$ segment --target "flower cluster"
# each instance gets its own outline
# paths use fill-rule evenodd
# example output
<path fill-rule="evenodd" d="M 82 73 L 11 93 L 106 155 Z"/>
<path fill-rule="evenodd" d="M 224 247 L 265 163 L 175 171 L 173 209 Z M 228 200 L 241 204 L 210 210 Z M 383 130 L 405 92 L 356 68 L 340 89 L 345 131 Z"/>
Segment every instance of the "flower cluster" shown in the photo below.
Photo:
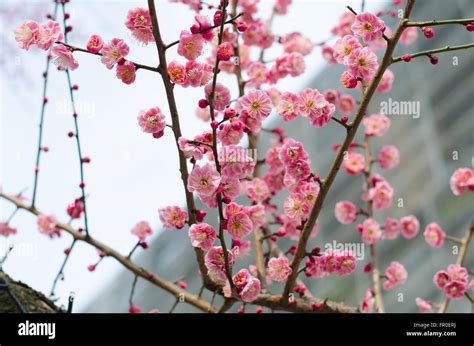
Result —
<path fill-rule="evenodd" d="M 442 289 L 446 297 L 454 299 L 462 298 L 464 294 L 468 288 L 468 273 L 467 269 L 457 264 L 450 264 L 447 269 L 447 271 L 438 271 L 435 275 L 433 279 L 435 284 L 438 288 Z"/>
<path fill-rule="evenodd" d="M 307 277 L 318 278 L 334 273 L 339 276 L 344 276 L 349 275 L 355 271 L 356 267 L 356 257 L 349 251 L 337 251 L 328 251 L 322 254 L 318 254 L 318 256 L 311 256 L 307 258 L 306 263 L 305 274 Z"/>

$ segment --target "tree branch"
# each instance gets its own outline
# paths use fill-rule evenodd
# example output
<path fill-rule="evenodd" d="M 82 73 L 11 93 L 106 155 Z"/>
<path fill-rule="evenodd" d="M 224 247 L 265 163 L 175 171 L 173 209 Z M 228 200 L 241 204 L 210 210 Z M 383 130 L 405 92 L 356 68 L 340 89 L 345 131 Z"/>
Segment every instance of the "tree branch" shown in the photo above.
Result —
<path fill-rule="evenodd" d="M 410 21 L 406 23 L 406 27 L 417 27 L 436 26 L 443 25 L 458 24 L 463 25 L 471 23 L 474 23 L 474 18 L 468 18 L 464 19 L 442 20 L 419 21 Z"/>
<path fill-rule="evenodd" d="M 474 43 L 462 45 L 454 46 L 448 46 L 440 48 L 425 51 L 417 52 L 419 53 L 410 54 L 411 58 L 416 58 L 422 56 L 428 56 L 434 54 L 452 51 L 474 48 Z M 403 60 L 403 56 L 398 56 L 400 57 L 393 58 L 390 64 L 391 64 L 399 62 Z"/>

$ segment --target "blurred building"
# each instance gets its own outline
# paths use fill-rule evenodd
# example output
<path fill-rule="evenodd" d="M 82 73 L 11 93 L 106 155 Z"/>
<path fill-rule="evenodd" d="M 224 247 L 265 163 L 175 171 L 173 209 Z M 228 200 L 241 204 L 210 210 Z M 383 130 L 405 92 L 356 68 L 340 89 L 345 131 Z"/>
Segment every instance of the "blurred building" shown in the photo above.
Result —
<path fill-rule="evenodd" d="M 407 115 L 391 115 L 391 129 L 384 138 L 371 140 L 374 153 L 384 144 L 396 144 L 400 150 L 401 162 L 399 168 L 386 172 L 375 166 L 374 171 L 383 175 L 395 189 L 395 201 L 403 198 L 403 207 L 393 206 L 390 211 L 377 212 L 374 217 L 381 223 L 387 215 L 397 218 L 413 213 L 420 220 L 421 230 L 415 239 L 407 240 L 402 237 L 389 241 L 381 241 L 378 246 L 379 261 L 382 272 L 394 259 L 400 261 L 408 270 L 408 283 L 382 295 L 388 312 L 416 312 L 415 298 L 419 297 L 441 303 L 444 294 L 431 283 L 434 274 L 456 260 L 454 243 L 447 242 L 441 249 L 432 249 L 423 239 L 423 229 L 430 222 L 437 222 L 451 236 L 462 237 L 474 215 L 474 195 L 470 193 L 456 198 L 449 189 L 449 178 L 457 167 L 472 167 L 474 151 L 474 103 L 472 99 L 474 83 L 474 49 L 440 54 L 438 66 L 430 65 L 428 58 L 422 57 L 407 63 L 399 63 L 391 66 L 396 78 L 391 92 L 375 95 L 369 108 L 369 114 L 379 112 L 382 101 L 417 101 L 420 106 L 420 118 Z M 197 267 L 186 231 L 169 231 L 165 230 L 138 259 L 139 263 L 169 280 L 185 279 L 191 292 L 199 292 L 201 280 L 197 274 Z M 321 214 L 319 235 L 310 242 L 309 247 L 318 246 L 323 247 L 334 240 L 341 243 L 361 243 L 360 236 L 354 225 L 342 226 L 335 220 L 333 210 L 336 202 L 343 199 L 351 200 L 361 205 L 360 196 L 363 177 L 350 177 L 342 170 L 338 175 Z M 345 132 L 334 122 L 323 129 L 316 129 L 300 118 L 284 126 L 287 134 L 303 142 L 312 160 L 312 167 L 321 177 L 325 175 L 335 155 L 330 146 L 342 141 Z M 369 261 L 369 248 L 365 247 L 365 260 L 358 262 L 358 272 L 348 277 L 340 278 L 331 276 L 323 279 L 304 279 L 314 296 L 345 302 L 353 306 L 360 302 L 366 289 L 371 286 L 371 276 L 362 272 L 361 267 Z M 418 20 L 430 18 L 445 19 L 474 17 L 474 3 L 469 0 L 443 1 L 422 1 L 417 2 L 411 19 Z M 85 311 L 92 312 L 122 312 L 127 310 L 129 290 L 134 276 L 125 269 L 108 289 L 97 296 L 97 300 Z M 398 47 L 396 55 L 427 50 L 448 45 L 472 43 L 472 34 L 459 25 L 436 27 L 436 38 L 428 40 L 419 32 L 419 38 L 412 47 Z M 172 306 L 174 299 L 171 295 L 140 280 L 136 292 L 136 303 L 146 309 L 158 308 L 165 313 Z M 317 76 L 311 86 L 321 90 L 338 87 L 342 66 L 330 65 Z M 470 308 L 464 299 L 451 302 L 449 312 L 469 312 Z M 474 266 L 474 242 L 471 242 L 465 265 L 472 270 Z M 182 304 L 175 311 L 180 312 L 198 311 L 191 306 Z M 282 249 L 288 249 L 288 244 L 278 241 Z M 206 220 L 216 220 L 218 216 L 210 214 Z M 281 287 L 272 286 L 271 291 L 281 292 Z M 285 195 L 275 199 L 280 206 Z M 264 136 L 261 143 L 268 143 L 269 138 Z M 203 296 L 210 299 L 211 293 L 206 291 Z"/>

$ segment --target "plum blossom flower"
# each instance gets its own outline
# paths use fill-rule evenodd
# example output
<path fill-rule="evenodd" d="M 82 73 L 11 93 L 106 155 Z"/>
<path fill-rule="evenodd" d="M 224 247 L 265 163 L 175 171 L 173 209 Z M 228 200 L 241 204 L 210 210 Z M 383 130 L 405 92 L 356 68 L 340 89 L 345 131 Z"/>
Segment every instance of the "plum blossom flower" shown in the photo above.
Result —
<path fill-rule="evenodd" d="M 74 70 L 79 66 L 78 62 L 74 59 L 72 52 L 68 48 L 61 44 L 54 46 L 51 51 L 54 56 L 52 61 L 56 65 L 61 69 L 69 69 Z"/>
<path fill-rule="evenodd" d="M 142 221 L 138 223 L 132 228 L 131 233 L 138 237 L 141 242 L 144 242 L 148 236 L 152 235 L 152 229 L 148 222 L 144 221 Z"/>
<path fill-rule="evenodd" d="M 382 36 L 385 29 L 385 23 L 381 19 L 374 15 L 367 12 L 358 14 L 355 18 L 355 22 L 352 24 L 351 28 L 355 35 L 362 38 L 366 42 L 374 41 Z"/>
<path fill-rule="evenodd" d="M 375 210 L 385 209 L 390 207 L 392 203 L 394 191 L 388 182 L 384 180 L 375 183 L 375 186 L 369 189 L 368 198 L 373 201 L 373 205 Z"/>
<path fill-rule="evenodd" d="M 132 32 L 132 36 L 140 42 L 146 45 L 149 43 L 154 41 L 154 37 L 152 31 L 152 27 L 150 14 L 148 10 L 144 8 L 137 7 L 128 11 L 127 16 L 125 23 L 125 26 Z"/>
<path fill-rule="evenodd" d="M 385 93 L 389 92 L 392 88 L 393 83 L 394 79 L 394 75 L 392 71 L 388 69 L 387 69 L 382 76 L 382 77 L 376 89 L 376 92 L 381 93 Z"/>
<path fill-rule="evenodd" d="M 231 176 L 239 179 L 243 179 L 252 173 L 255 165 L 253 158 L 249 156 L 247 150 L 239 146 L 233 145 L 222 147 L 218 154 L 219 161 L 221 164 L 221 172 L 223 176 Z"/>
<path fill-rule="evenodd" d="M 348 59 L 347 64 L 349 66 L 349 70 L 351 74 L 358 78 L 364 78 L 366 79 L 372 77 L 377 67 L 377 58 L 376 54 L 367 47 L 359 48 L 352 51 Z"/>
<path fill-rule="evenodd" d="M 253 178 L 250 182 L 246 182 L 244 185 L 247 195 L 252 201 L 258 202 L 262 202 L 266 200 L 270 195 L 270 191 L 267 185 L 263 179 L 256 177 L 257 178 Z"/>
<path fill-rule="evenodd" d="M 326 125 L 330 120 L 335 110 L 335 106 L 327 101 L 324 96 L 320 94 L 318 90 L 312 89 L 307 88 L 299 93 L 299 109 L 302 115 L 309 119 L 313 126 L 322 127 Z"/>
<path fill-rule="evenodd" d="M 288 257 L 282 256 L 277 258 L 273 257 L 268 261 L 267 268 L 267 272 L 270 278 L 275 281 L 280 282 L 284 282 L 287 278 L 292 272 L 291 266 L 290 268 L 289 263 Z"/>
<path fill-rule="evenodd" d="M 220 83 L 216 83 L 214 94 L 214 96 L 213 105 L 216 110 L 223 111 L 230 103 L 230 92 L 228 88 L 222 84 Z M 212 83 L 210 83 L 206 85 L 205 90 L 205 95 L 207 100 L 210 101 L 210 96 L 212 89 Z"/>
<path fill-rule="evenodd" d="M 345 200 L 337 203 L 335 207 L 335 215 L 337 220 L 342 224 L 349 224 L 355 222 L 357 219 L 357 208 L 352 202 Z"/>
<path fill-rule="evenodd" d="M 200 198 L 201 197 L 205 196 L 209 197 L 215 194 L 218 188 L 221 181 L 221 177 L 215 168 L 214 164 L 208 163 L 203 166 L 196 165 L 190 174 L 188 180 L 188 188 L 190 192 L 197 192 Z"/>
<path fill-rule="evenodd" d="M 216 54 L 217 59 L 222 61 L 226 61 L 230 60 L 231 57 L 234 56 L 234 50 L 232 44 L 228 42 L 223 42 L 217 47 Z"/>
<path fill-rule="evenodd" d="M 470 191 L 474 191 L 474 170 L 469 168 L 458 168 L 453 174 L 450 179 L 450 187 L 454 195 L 457 196 L 463 195 L 467 187 Z"/>
<path fill-rule="evenodd" d="M 200 87 L 205 85 L 211 80 L 213 72 L 213 66 L 205 63 L 200 63 L 194 60 L 188 60 L 185 66 L 185 71 L 186 75 L 185 80 L 182 86 L 185 87 L 191 86 L 192 87 Z"/>
<path fill-rule="evenodd" d="M 399 224 L 398 220 L 394 219 L 388 217 L 385 222 L 384 233 L 384 239 L 392 240 L 398 237 L 400 224 Z"/>
<path fill-rule="evenodd" d="M 280 160 L 284 163 L 285 166 L 289 166 L 290 164 L 295 163 L 299 161 L 304 161 L 308 159 L 308 155 L 304 149 L 302 143 L 299 142 L 293 139 L 287 139 L 283 145 L 280 150 L 279 155 Z"/>
<path fill-rule="evenodd" d="M 242 211 L 234 215 L 230 216 L 227 220 L 227 226 L 226 230 L 233 238 L 239 240 L 244 238 L 253 231 L 253 222 L 249 217 L 246 212 Z"/>
<path fill-rule="evenodd" d="M 18 43 L 18 47 L 22 49 L 29 50 L 30 46 L 36 44 L 38 37 L 39 25 L 34 21 L 28 20 L 23 23 L 17 28 L 16 28 L 14 33 L 16 42 Z"/>
<path fill-rule="evenodd" d="M 401 226 L 401 233 L 405 238 L 410 239 L 414 238 L 418 233 L 419 229 L 419 222 L 418 220 L 415 216 L 411 215 L 410 216 L 406 216 L 402 218 L 401 218 L 400 222 Z"/>
<path fill-rule="evenodd" d="M 238 144 L 243 137 L 244 133 L 245 126 L 240 120 L 236 119 L 220 125 L 217 134 L 218 138 L 224 146 Z"/>
<path fill-rule="evenodd" d="M 120 62 L 127 56 L 129 52 L 129 48 L 127 44 L 123 40 L 118 38 L 114 38 L 108 43 L 104 45 L 101 51 L 102 55 L 101 61 L 108 69 L 112 69 L 116 63 Z"/>
<path fill-rule="evenodd" d="M 365 134 L 369 136 L 381 137 L 385 134 L 390 126 L 390 120 L 382 113 L 374 114 L 363 119 L 363 124 L 365 128 Z"/>
<path fill-rule="evenodd" d="M 52 237 L 55 235 L 59 235 L 61 231 L 57 227 L 57 221 L 55 217 L 51 215 L 39 215 L 37 218 L 37 222 L 38 228 L 40 232 L 49 236 Z"/>
<path fill-rule="evenodd" d="M 287 53 L 297 52 L 303 55 L 307 55 L 311 53 L 313 49 L 313 42 L 309 38 L 305 37 L 299 32 L 294 32 L 285 35 L 280 39 L 279 43 L 282 44 L 284 51 Z"/>
<path fill-rule="evenodd" d="M 180 41 L 178 45 L 178 54 L 184 57 L 189 60 L 194 60 L 202 54 L 204 41 L 201 35 L 194 35 L 190 33 L 186 30 L 182 30 L 180 36 Z"/>
<path fill-rule="evenodd" d="M 2 235 L 6 237 L 17 233 L 17 230 L 9 225 L 7 222 L 0 222 L 0 235 Z"/>
<path fill-rule="evenodd" d="M 245 241 L 241 241 L 233 238 L 232 243 L 232 252 L 234 255 L 236 259 L 240 258 L 249 254 L 251 245 L 251 243 L 249 240 Z"/>
<path fill-rule="evenodd" d="M 207 253 L 205 257 L 205 264 L 208 270 L 208 273 L 211 279 L 222 285 L 226 282 L 227 279 L 226 276 L 225 259 L 223 250 L 221 246 L 216 247 L 211 247 Z M 234 261 L 234 257 L 232 252 L 228 249 L 227 254 L 229 266 L 232 268 Z"/>
<path fill-rule="evenodd" d="M 427 225 L 423 234 L 426 242 L 432 247 L 437 248 L 443 246 L 446 235 L 442 228 L 436 223 L 435 224 L 434 222 Z"/>
<path fill-rule="evenodd" d="M 445 285 L 444 290 L 445 293 L 448 298 L 455 299 L 463 298 L 466 291 L 467 286 L 465 283 L 458 281 L 450 281 Z"/>
<path fill-rule="evenodd" d="M 260 293 L 261 285 L 259 280 L 250 274 L 247 268 L 243 268 L 233 276 L 232 280 L 239 296 L 245 303 L 250 303 L 256 299 Z M 226 283 L 223 289 L 225 297 L 231 297 L 231 291 L 229 282 Z"/>
<path fill-rule="evenodd" d="M 435 285 L 442 290 L 448 298 L 458 299 L 463 297 L 465 292 L 468 288 L 468 273 L 467 269 L 457 264 L 450 264 L 447 269 L 447 271 L 438 271 L 435 275 L 433 280 Z"/>
<path fill-rule="evenodd" d="M 241 98 L 238 102 L 236 109 L 239 111 L 246 111 L 250 117 L 260 119 L 268 117 L 272 110 L 272 103 L 270 97 L 264 92 L 260 90 L 252 90 Z"/>
<path fill-rule="evenodd" d="M 363 242 L 367 244 L 375 244 L 380 238 L 382 234 L 382 232 L 379 225 L 375 220 L 371 218 L 367 218 L 362 224 L 362 231 L 361 233 Z"/>
<path fill-rule="evenodd" d="M 397 285 L 401 285 L 405 283 L 407 278 L 407 272 L 403 265 L 396 261 L 392 261 L 390 265 L 385 271 L 386 280 L 383 284 L 383 288 L 386 290 L 390 290 Z"/>
<path fill-rule="evenodd" d="M 38 31 L 38 35 L 36 43 L 37 43 L 38 47 L 44 50 L 48 50 L 54 43 L 62 40 L 64 36 L 61 29 L 59 23 L 53 21 L 49 21 L 39 26 Z"/>
<path fill-rule="evenodd" d="M 200 34 L 205 41 L 210 41 L 214 38 L 214 34 L 213 30 L 210 30 L 211 26 L 212 26 L 210 22 L 206 16 L 200 15 L 196 15 L 194 19 L 195 19 L 195 23 L 192 25 L 190 29 L 193 34 Z"/>
<path fill-rule="evenodd" d="M 333 49 L 333 53 L 334 57 L 339 64 L 348 65 L 349 57 L 353 50 L 358 49 L 362 47 L 357 38 L 351 35 L 347 35 L 335 42 Z"/>
<path fill-rule="evenodd" d="M 343 162 L 343 167 L 346 172 L 351 175 L 357 175 L 361 173 L 364 169 L 366 164 L 365 159 L 363 155 L 354 151 L 349 151 L 346 156 Z"/>
<path fill-rule="evenodd" d="M 299 221 L 306 218 L 310 211 L 310 209 L 306 203 L 302 194 L 298 193 L 292 193 L 285 199 L 284 204 L 284 212 L 287 217 L 294 220 Z"/>
<path fill-rule="evenodd" d="M 399 151 L 397 147 L 393 145 L 384 145 L 380 150 L 378 154 L 378 162 L 381 168 L 389 170 L 399 165 L 400 159 Z"/>
<path fill-rule="evenodd" d="M 250 85 L 254 86 L 259 87 L 268 81 L 266 76 L 268 72 L 268 69 L 265 64 L 258 62 L 254 62 L 249 65 L 249 66 L 247 70 L 247 73 L 250 79 L 248 83 Z"/>
<path fill-rule="evenodd" d="M 101 36 L 94 34 L 95 35 L 91 35 L 88 40 L 86 45 L 86 49 L 90 52 L 95 54 L 100 52 L 100 51 L 103 47 L 104 43 L 101 37 Z"/>
<path fill-rule="evenodd" d="M 356 77 L 351 73 L 349 71 L 345 71 L 341 74 L 340 79 L 341 83 L 345 88 L 349 88 L 351 89 L 356 87 L 358 82 L 357 81 Z"/>
<path fill-rule="evenodd" d="M 152 134 L 159 133 L 163 133 L 165 126 L 166 128 L 165 117 L 161 111 L 159 107 L 154 107 L 147 110 L 140 111 L 138 118 L 138 122 L 143 132 Z"/>
<path fill-rule="evenodd" d="M 346 115 L 350 115 L 353 113 L 356 106 L 356 101 L 351 95 L 347 94 L 348 95 L 341 95 L 339 99 L 338 108 L 341 114 Z"/>
<path fill-rule="evenodd" d="M 188 218 L 188 213 L 177 206 L 169 206 L 164 208 L 159 209 L 159 216 L 162 223 L 165 228 L 171 228 L 169 229 L 175 228 L 179 229 L 183 228 Z"/>
<path fill-rule="evenodd" d="M 399 42 L 404 45 L 409 45 L 413 44 L 416 40 L 418 36 L 417 28 L 415 27 L 408 27 L 406 28 L 405 28 L 400 37 Z"/>
<path fill-rule="evenodd" d="M 340 254 L 336 254 L 336 274 L 340 276 L 345 276 L 349 275 L 355 271 L 356 267 L 356 259 L 354 255 L 349 251 L 347 251 Z"/>
<path fill-rule="evenodd" d="M 136 70 L 135 65 L 132 61 L 127 61 L 121 65 L 117 65 L 116 74 L 119 79 L 124 83 L 128 85 L 133 83 L 135 81 L 136 75 Z"/>
<path fill-rule="evenodd" d="M 193 224 L 189 229 L 188 234 L 192 242 L 192 246 L 199 248 L 205 251 L 209 250 L 212 247 L 217 236 L 215 229 L 210 225 L 206 223 L 202 223 L 198 224 Z"/>
<path fill-rule="evenodd" d="M 422 313 L 431 313 L 433 312 L 433 308 L 432 303 L 423 299 L 419 297 L 417 297 L 415 301 L 418 308 L 418 311 Z"/>
<path fill-rule="evenodd" d="M 300 113 L 299 108 L 299 97 L 291 92 L 286 92 L 282 94 L 280 101 L 278 105 L 278 114 L 282 116 L 285 122 L 288 122 L 295 119 L 298 115 Z"/>
<path fill-rule="evenodd" d="M 185 84 L 187 79 L 186 70 L 185 66 L 178 63 L 177 61 L 173 60 L 168 65 L 168 74 L 169 76 L 171 81 L 176 84 L 181 85 Z"/>

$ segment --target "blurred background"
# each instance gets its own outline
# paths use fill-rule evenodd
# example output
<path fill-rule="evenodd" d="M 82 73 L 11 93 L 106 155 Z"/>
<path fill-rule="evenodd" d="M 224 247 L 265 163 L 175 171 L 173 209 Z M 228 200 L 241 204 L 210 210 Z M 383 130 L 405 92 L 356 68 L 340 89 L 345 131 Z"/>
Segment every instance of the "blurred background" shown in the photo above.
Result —
<path fill-rule="evenodd" d="M 159 140 L 143 134 L 138 127 L 136 117 L 140 109 L 159 105 L 166 114 L 166 99 L 159 75 L 139 70 L 134 84 L 124 85 L 92 55 L 74 53 L 81 67 L 71 73 L 73 82 L 79 86 L 76 96 L 83 152 L 92 159 L 85 172 L 90 233 L 95 237 L 123 253 L 128 253 L 137 240 L 129 232 L 137 221 L 148 220 L 155 230 L 149 249 L 133 255 L 137 262 L 171 281 L 186 280 L 192 293 L 201 287 L 195 259 L 186 231 L 162 231 L 157 208 L 184 203 L 175 145 L 170 132 Z M 402 197 L 404 205 L 376 215 L 380 222 L 385 216 L 400 217 L 411 214 L 418 216 L 422 229 L 430 222 L 438 222 L 449 235 L 462 237 L 473 215 L 473 193 L 456 198 L 449 189 L 448 179 L 457 167 L 472 167 L 473 150 L 474 108 L 472 100 L 474 75 L 474 50 L 467 50 L 440 55 L 440 63 L 433 67 L 426 58 L 415 59 L 409 64 L 394 64 L 395 81 L 391 93 L 375 95 L 368 114 L 379 112 L 381 101 L 420 101 L 420 117 L 391 116 L 392 126 L 384 138 L 373 141 L 374 151 L 384 144 L 397 144 L 401 153 L 401 165 L 392 171 L 382 173 L 395 189 L 395 200 Z M 44 52 L 33 49 L 27 52 L 16 48 L 12 31 L 26 19 L 42 20 L 53 7 L 52 1 L 24 1 L 4 0 L 0 5 L 1 34 L 0 133 L 0 183 L 3 191 L 31 196 L 45 56 Z M 50 151 L 42 157 L 37 206 L 43 212 L 67 221 L 66 206 L 80 195 L 77 156 L 74 142 L 66 134 L 74 127 L 68 108 L 67 81 L 63 73 L 52 68 L 50 74 L 44 140 Z M 78 243 L 65 269 L 65 278 L 56 289 L 58 304 L 65 304 L 70 291 L 76 294 L 75 311 L 94 312 L 124 312 L 128 310 L 128 298 L 133 277 L 112 259 L 105 259 L 92 274 L 86 267 L 99 259 L 95 248 Z M 411 241 L 402 238 L 381 242 L 378 253 L 382 270 L 393 260 L 399 260 L 408 269 L 408 282 L 383 295 L 388 312 L 416 312 L 415 297 L 439 302 L 443 294 L 432 283 L 433 274 L 457 259 L 449 242 L 441 249 L 433 249 L 426 244 L 421 233 Z M 71 240 L 67 234 L 53 241 L 38 232 L 35 217 L 20 211 L 11 224 L 19 230 L 16 236 L 0 238 L 0 257 L 11 244 L 14 248 L 3 269 L 14 278 L 48 294 Z M 131 47 L 129 59 L 148 65 L 158 64 L 154 45 L 143 47 L 134 42 L 123 23 L 129 9 L 138 6 L 146 7 L 146 1 L 100 1 L 74 0 L 68 6 L 74 28 L 69 37 L 71 44 L 84 47 L 89 34 L 99 34 L 106 40 L 116 37 L 124 38 Z M 277 35 L 297 30 L 317 43 L 332 36 L 330 32 L 347 5 L 360 9 L 360 1 L 336 0 L 293 1 L 288 15 L 276 18 L 273 28 Z M 335 240 L 344 243 L 360 243 L 360 237 L 354 225 L 342 226 L 334 219 L 334 204 L 341 199 L 359 200 L 363 177 L 353 178 L 340 171 L 321 214 L 319 235 L 311 240 L 309 247 L 323 246 Z M 343 140 L 343 131 L 333 122 L 323 129 L 315 129 L 300 118 L 286 125 L 286 134 L 303 142 L 312 159 L 313 170 L 324 176 L 335 155 L 329 148 Z M 353 306 L 360 302 L 372 279 L 360 270 L 369 258 L 359 262 L 357 272 L 349 277 L 328 277 L 321 280 L 304 280 L 315 296 L 344 302 Z M 278 83 L 280 90 L 300 90 L 309 86 L 321 90 L 340 87 L 339 76 L 344 67 L 329 64 L 322 58 L 321 48 L 317 47 L 306 59 L 307 69 L 304 75 Z M 412 16 L 414 20 L 466 18 L 474 16 L 474 3 L 469 0 L 418 0 Z M 421 33 L 413 45 L 398 48 L 396 55 L 450 45 L 472 43 L 472 33 L 459 26 L 436 27 L 436 39 L 426 40 Z M 193 14 L 186 6 L 156 0 L 158 14 L 164 37 L 168 42 L 176 39 L 182 29 L 191 26 Z M 208 125 L 195 116 L 195 105 L 202 96 L 202 90 L 175 88 L 184 136 L 189 137 L 206 129 Z M 168 311 L 175 298 L 139 279 L 134 302 L 146 311 L 155 308 Z M 375 12 L 391 6 L 392 1 L 367 1 L 366 10 Z M 0 220 L 6 219 L 13 210 L 12 205 L 0 200 Z M 268 17 L 274 2 L 261 0 L 259 5 L 264 18 Z M 466 303 L 452 302 L 449 311 L 466 313 L 469 309 Z M 284 125 L 274 113 L 267 121 L 266 128 Z M 474 267 L 474 244 L 470 245 L 466 265 L 469 269 Z M 270 138 L 263 133 L 259 153 L 262 158 Z M 179 304 L 176 312 L 197 311 L 189 305 Z M 279 53 L 270 49 L 266 55 L 269 59 Z M 395 19 L 384 18 L 390 27 L 394 27 Z M 177 57 L 176 50 L 171 50 L 169 60 Z M 291 245 L 281 241 L 281 249 L 287 249 Z M 206 220 L 216 220 L 217 216 L 210 213 Z M 219 81 L 231 80 L 229 76 L 219 76 Z M 239 265 L 251 264 L 250 257 Z M 284 195 L 275 200 L 281 206 Z M 203 296 L 210 299 L 212 294 L 206 291 Z M 281 288 L 275 285 L 272 290 L 277 293 Z"/>

